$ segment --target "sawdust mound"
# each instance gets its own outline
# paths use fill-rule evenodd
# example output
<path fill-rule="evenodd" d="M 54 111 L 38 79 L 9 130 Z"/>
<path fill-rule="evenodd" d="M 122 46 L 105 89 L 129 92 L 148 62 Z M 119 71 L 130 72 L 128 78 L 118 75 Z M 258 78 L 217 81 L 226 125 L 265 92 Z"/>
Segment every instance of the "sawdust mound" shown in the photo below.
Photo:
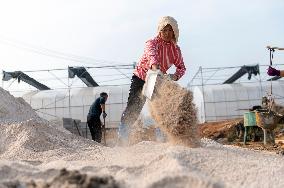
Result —
<path fill-rule="evenodd" d="M 158 77 L 156 82 L 155 91 L 151 102 L 149 102 L 149 106 L 150 112 L 153 118 L 156 122 L 162 131 L 165 132 L 170 142 L 174 144 L 178 144 L 187 146 L 191 147 L 195 147 L 199 146 L 199 138 L 197 128 L 196 108 L 192 101 L 193 101 L 193 96 L 192 92 L 186 89 L 181 87 L 176 83 L 168 79 Z"/>
<path fill-rule="evenodd" d="M 3 124 L 19 122 L 24 121 L 29 119 L 33 119 L 38 118 L 38 116 L 34 111 L 29 104 L 24 101 L 24 99 L 20 98 L 16 98 L 13 96 L 7 91 L 0 87 L 0 125 Z"/>
<path fill-rule="evenodd" d="M 63 148 L 67 148 L 76 150 L 79 146 L 82 147 L 88 147 L 93 146 L 97 143 L 90 141 L 86 140 L 70 133 L 67 131 L 62 131 L 58 129 L 47 123 L 39 122 L 31 120 L 15 124 L 1 125 L 0 133 L 1 141 L 0 151 L 0 155 L 8 157 L 19 157 L 27 154 L 26 151 L 35 152 L 42 152 L 50 150 L 58 149 Z"/>
<path fill-rule="evenodd" d="M 0 117 L 0 156 L 4 158 L 11 158 L 15 159 L 33 157 L 36 153 L 65 148 L 76 151 L 78 148 L 91 147 L 95 147 L 99 145 L 96 142 L 90 141 L 72 134 L 66 130 L 60 129 L 55 125 L 39 117 L 34 111 L 28 103 L 24 102 L 22 98 L 16 98 L 11 95 L 6 91 L 0 88 L 0 94 L 1 98 L 0 103 L 1 110 Z"/>

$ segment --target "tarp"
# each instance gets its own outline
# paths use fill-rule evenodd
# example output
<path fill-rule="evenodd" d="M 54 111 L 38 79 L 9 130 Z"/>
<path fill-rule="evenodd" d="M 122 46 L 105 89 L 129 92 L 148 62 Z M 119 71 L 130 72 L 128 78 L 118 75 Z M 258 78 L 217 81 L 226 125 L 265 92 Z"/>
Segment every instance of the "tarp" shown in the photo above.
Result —
<path fill-rule="evenodd" d="M 94 81 L 94 80 L 84 67 L 68 67 L 68 77 L 70 78 L 74 78 L 75 76 L 75 75 L 79 78 L 89 87 L 95 87 L 99 86 L 97 82 Z"/>
<path fill-rule="evenodd" d="M 240 78 L 247 73 L 248 73 L 248 78 L 250 81 L 252 74 L 256 75 L 259 74 L 259 65 L 247 66 L 249 65 L 245 65 L 243 66 L 233 75 L 222 84 L 230 84 L 234 82 Z"/>
<path fill-rule="evenodd" d="M 4 81 L 8 81 L 13 78 L 19 79 L 18 80 L 19 83 L 21 80 L 25 82 L 30 85 L 31 85 L 40 90 L 49 90 L 50 88 L 45 85 L 40 83 L 34 79 L 30 77 L 21 71 L 9 72 L 7 72 L 3 71 L 3 76 L 2 80 Z"/>

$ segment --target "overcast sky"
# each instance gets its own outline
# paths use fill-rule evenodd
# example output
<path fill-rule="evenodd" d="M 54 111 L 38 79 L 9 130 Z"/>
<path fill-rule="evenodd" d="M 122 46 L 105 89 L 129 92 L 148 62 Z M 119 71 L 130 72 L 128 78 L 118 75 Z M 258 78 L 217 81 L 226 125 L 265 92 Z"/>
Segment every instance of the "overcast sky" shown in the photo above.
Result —
<path fill-rule="evenodd" d="M 190 0 L 145 0 L 141 1 L 129 0 L 26 0 L 0 0 L 0 69 L 8 71 L 23 70 L 32 70 L 58 68 L 64 68 L 68 66 L 79 66 L 83 65 L 94 66 L 105 64 L 129 64 L 140 59 L 143 52 L 145 41 L 156 36 L 158 19 L 162 16 L 169 15 L 175 17 L 179 24 L 180 34 L 179 42 L 187 69 L 186 75 L 178 82 L 185 86 L 200 66 L 209 67 L 238 66 L 248 64 L 269 64 L 269 57 L 268 50 L 264 47 L 268 45 L 284 47 L 284 0 L 278 0 Z M 284 51 L 275 54 L 275 62 L 284 64 Z"/>

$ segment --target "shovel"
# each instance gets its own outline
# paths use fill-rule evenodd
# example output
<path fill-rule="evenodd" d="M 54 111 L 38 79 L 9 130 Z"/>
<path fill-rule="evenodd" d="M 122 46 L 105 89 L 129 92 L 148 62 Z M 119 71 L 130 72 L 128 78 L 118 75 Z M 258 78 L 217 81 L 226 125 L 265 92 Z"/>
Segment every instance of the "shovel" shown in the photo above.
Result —
<path fill-rule="evenodd" d="M 155 71 L 151 70 L 148 70 L 146 77 L 144 86 L 143 87 L 142 94 L 150 100 L 151 100 L 153 92 L 155 87 L 156 81 L 158 75 L 162 75 L 162 74 L 160 70 Z"/>
<path fill-rule="evenodd" d="M 103 126 L 103 132 L 104 144 L 106 147 L 106 133 L 105 122 L 105 118 L 103 118 L 104 123 Z"/>

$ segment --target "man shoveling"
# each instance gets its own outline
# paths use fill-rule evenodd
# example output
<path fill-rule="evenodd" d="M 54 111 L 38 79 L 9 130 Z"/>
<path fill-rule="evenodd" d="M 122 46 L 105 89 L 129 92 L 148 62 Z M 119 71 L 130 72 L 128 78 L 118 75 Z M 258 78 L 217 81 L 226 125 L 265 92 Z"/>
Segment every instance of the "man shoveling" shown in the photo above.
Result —
<path fill-rule="evenodd" d="M 91 135 L 93 140 L 99 143 L 101 143 L 102 135 L 102 128 L 104 131 L 104 137 L 105 135 L 105 119 L 107 115 L 105 111 L 105 104 L 108 98 L 108 94 L 104 92 L 102 92 L 101 94 L 100 92 L 100 97 L 97 98 L 90 107 L 89 112 L 87 116 L 87 123 L 90 130 Z M 104 120 L 104 124 L 103 125 L 100 119 L 101 113 L 102 115 Z M 104 138 L 104 145 L 105 143 L 105 136 Z"/>

